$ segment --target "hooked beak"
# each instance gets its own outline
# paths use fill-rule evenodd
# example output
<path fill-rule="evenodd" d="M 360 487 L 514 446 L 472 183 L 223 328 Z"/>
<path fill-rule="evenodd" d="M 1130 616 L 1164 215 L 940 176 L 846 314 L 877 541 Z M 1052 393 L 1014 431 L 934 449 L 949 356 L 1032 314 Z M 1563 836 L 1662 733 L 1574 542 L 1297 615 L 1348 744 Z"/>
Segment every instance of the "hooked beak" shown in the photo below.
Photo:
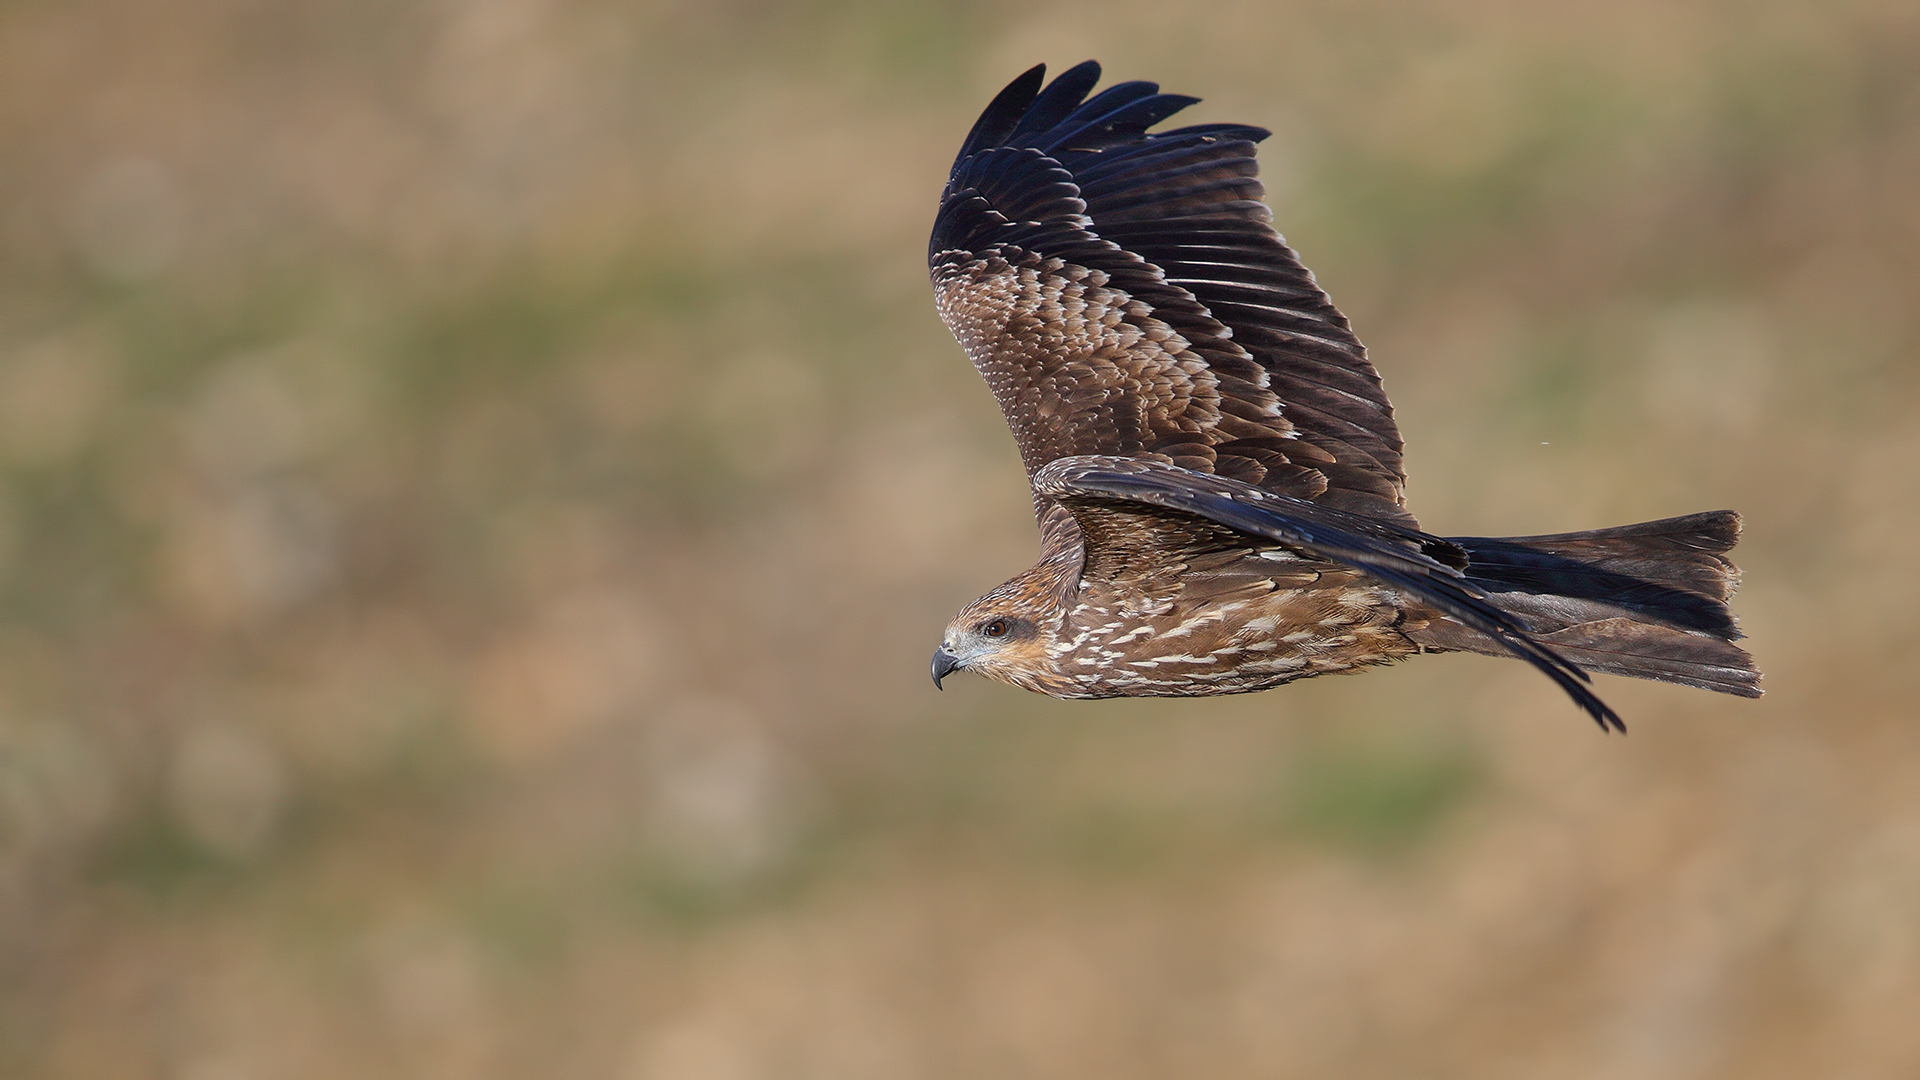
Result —
<path fill-rule="evenodd" d="M 961 660 L 950 652 L 942 645 L 933 655 L 931 667 L 933 682 L 937 689 L 944 689 L 941 685 L 943 679 L 961 666 Z"/>

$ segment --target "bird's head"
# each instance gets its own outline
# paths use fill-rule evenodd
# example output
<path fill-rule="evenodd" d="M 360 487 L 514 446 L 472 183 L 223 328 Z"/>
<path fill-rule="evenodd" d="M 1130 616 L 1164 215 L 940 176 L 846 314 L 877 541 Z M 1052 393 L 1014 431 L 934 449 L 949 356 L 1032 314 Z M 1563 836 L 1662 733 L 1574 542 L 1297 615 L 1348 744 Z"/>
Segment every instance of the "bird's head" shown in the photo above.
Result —
<path fill-rule="evenodd" d="M 1037 567 L 965 606 L 948 626 L 932 661 L 932 675 L 937 688 L 945 676 L 961 669 L 1030 690 L 1038 690 L 1057 673 L 1050 650 L 1060 622 L 1060 606 L 1050 582 L 1036 576 Z"/>

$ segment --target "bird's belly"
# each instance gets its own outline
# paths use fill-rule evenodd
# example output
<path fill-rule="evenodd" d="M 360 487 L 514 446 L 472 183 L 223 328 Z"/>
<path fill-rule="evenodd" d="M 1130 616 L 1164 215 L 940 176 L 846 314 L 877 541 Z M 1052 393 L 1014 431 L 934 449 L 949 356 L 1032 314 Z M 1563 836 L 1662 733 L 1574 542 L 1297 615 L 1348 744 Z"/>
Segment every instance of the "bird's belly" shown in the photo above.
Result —
<path fill-rule="evenodd" d="M 1387 590 L 1369 586 L 1336 590 L 1316 590 L 1204 605 L 1156 616 L 1094 620 L 1063 636 L 1056 677 L 1046 691 L 1062 698 L 1099 698 L 1123 696 L 1207 696 L 1260 691 L 1299 679 L 1391 662 L 1418 651 L 1401 629 L 1400 599 Z"/>

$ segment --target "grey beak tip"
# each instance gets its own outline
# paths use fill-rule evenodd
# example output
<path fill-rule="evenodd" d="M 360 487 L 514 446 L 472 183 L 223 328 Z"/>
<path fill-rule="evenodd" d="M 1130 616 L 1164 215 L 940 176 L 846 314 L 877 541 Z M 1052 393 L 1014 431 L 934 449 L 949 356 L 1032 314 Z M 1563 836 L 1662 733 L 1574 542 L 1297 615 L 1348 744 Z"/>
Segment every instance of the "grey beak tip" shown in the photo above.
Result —
<path fill-rule="evenodd" d="M 931 671 L 933 682 L 937 689 L 943 690 L 942 680 L 959 667 L 958 660 L 943 647 L 934 653 L 931 665 Z"/>

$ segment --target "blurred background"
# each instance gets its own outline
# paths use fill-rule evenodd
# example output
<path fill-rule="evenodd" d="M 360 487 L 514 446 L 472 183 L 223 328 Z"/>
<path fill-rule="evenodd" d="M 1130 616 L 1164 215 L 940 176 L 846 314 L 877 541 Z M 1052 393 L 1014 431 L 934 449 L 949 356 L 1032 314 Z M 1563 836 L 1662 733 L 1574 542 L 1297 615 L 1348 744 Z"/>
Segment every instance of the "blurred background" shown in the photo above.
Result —
<path fill-rule="evenodd" d="M 1920 1071 L 1920 570 L 1920 17 L 1909 2 L 1054 3 L 20 0 L 0 6 L 0 1075 L 58 1079 L 1087 1077 L 1872 1078 Z M 1087 59 L 1208 99 L 1181 118 L 1271 126 L 1261 159 L 1277 222 L 1371 345 L 1408 436 L 1412 509 L 1438 534 L 1537 534 L 1732 506 L 1747 515 L 1739 612 L 1768 680 L 1760 702 L 1603 677 L 1633 735 L 1607 739 L 1547 681 L 1518 663 L 1454 656 L 1242 698 L 1063 704 L 965 677 L 934 693 L 926 660 L 955 609 L 1030 563 L 1037 545 L 1017 456 L 990 396 L 931 311 L 924 235 L 951 156 L 981 106 L 1021 69 Z"/>

